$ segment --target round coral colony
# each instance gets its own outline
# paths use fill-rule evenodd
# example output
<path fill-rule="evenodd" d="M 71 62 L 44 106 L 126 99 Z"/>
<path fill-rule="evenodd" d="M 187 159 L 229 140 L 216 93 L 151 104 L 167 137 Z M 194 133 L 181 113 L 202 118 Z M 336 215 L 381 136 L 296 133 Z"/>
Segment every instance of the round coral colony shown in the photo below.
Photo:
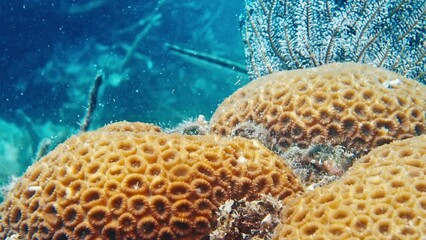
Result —
<path fill-rule="evenodd" d="M 408 139 L 395 141 L 389 144 L 376 148 L 356 162 L 342 178 L 326 186 L 317 188 L 292 199 L 283 209 L 281 216 L 281 223 L 275 230 L 274 239 L 420 239 L 426 235 L 426 134 Z"/>
<path fill-rule="evenodd" d="M 276 156 L 256 141 L 239 138 L 229 139 L 216 136 L 185 136 L 160 132 L 157 126 L 139 123 L 119 122 L 94 131 L 80 134 L 72 137 L 29 168 L 13 189 L 7 195 L 4 202 L 0 206 L 0 238 L 4 239 L 13 236 L 25 239 L 200 239 L 209 234 L 215 223 L 216 209 L 228 199 L 257 198 L 259 193 L 270 194 L 284 201 L 296 193 L 302 191 L 302 186 L 287 166 Z"/>
<path fill-rule="evenodd" d="M 273 149 L 279 148 L 284 151 L 293 145 L 305 148 L 313 144 L 328 144 L 344 146 L 359 155 L 363 155 L 378 146 L 399 140 L 421 135 L 426 132 L 426 86 L 416 81 L 385 69 L 354 63 L 333 63 L 313 68 L 277 72 L 258 78 L 238 90 L 224 101 L 215 112 L 210 122 L 211 126 L 211 132 L 223 135 L 241 135 L 244 130 L 263 129 L 267 134 L 265 145 Z M 398 79 L 398 85 L 389 85 L 387 82 Z"/>

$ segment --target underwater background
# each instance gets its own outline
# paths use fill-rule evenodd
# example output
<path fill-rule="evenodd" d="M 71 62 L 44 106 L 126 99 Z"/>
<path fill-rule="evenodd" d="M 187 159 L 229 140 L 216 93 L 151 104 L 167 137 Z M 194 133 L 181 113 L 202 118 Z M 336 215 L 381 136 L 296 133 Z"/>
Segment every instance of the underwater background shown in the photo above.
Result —
<path fill-rule="evenodd" d="M 179 1 L 163 0 L 130 2 L 106 0 L 80 1 L 60 0 L 56 1 L 8 1 L 0 3 L 1 86 L 0 146 L 0 239 L 85 239 L 95 237 L 103 239 L 309 239 L 317 237 L 328 239 L 368 238 L 419 239 L 426 234 L 426 1 L 422 0 L 309 0 Z"/>
<path fill-rule="evenodd" d="M 97 73 L 102 70 L 104 78 L 99 90 L 98 100 L 90 128 L 94 129 L 111 122 L 122 120 L 154 123 L 164 128 L 169 128 L 202 114 L 208 119 L 221 101 L 249 81 L 246 74 L 203 61 L 181 53 L 177 49 L 224 59 L 245 65 L 243 41 L 239 29 L 239 16 L 244 10 L 244 2 L 220 0 L 214 1 L 195 0 L 187 1 L 118 1 L 106 0 L 84 1 L 61 0 L 55 1 L 35 1 L 0 1 L 0 75 L 1 79 L 0 92 L 0 185 L 6 185 L 13 176 L 20 176 L 35 159 L 38 148 L 42 145 L 51 149 L 79 130 L 87 108 L 90 88 Z"/>

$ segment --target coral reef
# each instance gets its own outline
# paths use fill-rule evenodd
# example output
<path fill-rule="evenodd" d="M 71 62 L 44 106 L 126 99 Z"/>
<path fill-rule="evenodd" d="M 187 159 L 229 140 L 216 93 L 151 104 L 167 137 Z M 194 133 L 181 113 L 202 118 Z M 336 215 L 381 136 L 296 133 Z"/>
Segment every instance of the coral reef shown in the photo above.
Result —
<path fill-rule="evenodd" d="M 331 145 L 337 149 L 344 148 L 348 155 L 347 163 L 327 162 L 331 167 L 321 166 L 317 160 L 315 164 L 308 165 L 312 168 L 319 168 L 328 171 L 331 175 L 346 170 L 355 157 L 365 154 L 373 148 L 397 140 L 420 135 L 426 132 L 426 86 L 420 83 L 384 69 L 353 63 L 334 63 L 315 68 L 278 72 L 260 78 L 240 89 L 228 98 L 218 107 L 211 120 L 211 132 L 223 135 L 239 135 L 258 138 L 270 148 L 278 152 L 286 152 L 292 145 L 304 149 L 314 145 Z M 340 165 L 345 167 L 341 169 L 327 170 Z"/>
<path fill-rule="evenodd" d="M 249 79 L 272 73 L 245 86 L 223 102 L 209 123 L 203 115 L 164 131 L 158 126 L 137 122 L 118 122 L 87 133 L 89 126 L 124 119 L 176 123 L 201 112 L 208 113 L 216 100 L 246 80 L 244 66 L 230 59 L 238 45 L 226 33 L 216 37 L 215 28 L 223 28 L 221 12 L 229 12 L 223 0 L 202 4 L 164 0 L 128 4 L 120 1 L 98 0 L 89 3 L 59 4 L 65 15 L 47 19 L 44 24 L 63 17 L 74 23 L 91 14 L 97 20 L 75 25 L 61 24 L 59 29 L 65 42 L 54 44 L 53 54 L 40 71 L 16 81 L 13 74 L 7 74 L 14 86 L 31 104 L 21 108 L 9 107 L 25 125 L 19 126 L 0 121 L 0 126 L 16 135 L 1 142 L 0 157 L 7 156 L 8 170 L 0 173 L 0 186 L 5 175 L 24 171 L 21 158 L 32 164 L 21 178 L 12 177 L 10 184 L 0 187 L 0 197 L 5 194 L 5 201 L 0 206 L 0 239 L 69 239 L 212 239 L 338 239 L 361 238 L 418 239 L 426 235 L 426 88 L 423 84 L 426 76 L 426 2 L 421 0 L 333 1 L 245 0 L 246 13 L 241 17 Z M 69 125 L 79 120 L 89 76 L 101 68 L 106 72 L 96 77 L 89 95 L 89 104 L 78 135 L 73 136 L 46 155 L 50 148 L 74 131 Z M 51 121 L 41 126 L 32 108 L 34 99 L 51 99 L 53 95 L 59 112 L 42 115 Z M 21 156 L 34 155 L 33 135 L 41 140 L 35 158 Z M 122 11 L 105 12 L 99 19 L 99 11 L 108 7 Z M 239 75 L 219 74 L 225 69 L 239 72 Z M 63 132 L 47 139 L 42 132 L 56 132 Z M 73 29 L 87 29 L 71 39 Z M 199 66 L 198 71 L 188 71 L 187 64 Z M 15 15 L 21 6 L 10 5 Z M 32 24 L 28 37 L 37 29 Z M 97 34 L 89 34 L 97 29 L 105 29 Z M 38 52 L 44 48 L 30 46 Z M 27 54 L 32 61 L 40 62 Z"/>
<path fill-rule="evenodd" d="M 292 200 L 288 205 L 284 206 L 281 217 L 282 223 L 276 229 L 275 239 L 347 239 L 351 238 L 362 239 L 420 239 L 426 235 L 426 134 L 413 138 L 393 142 L 375 149 L 355 163 L 343 178 L 327 186 L 318 188 Z"/>
<path fill-rule="evenodd" d="M 72 137 L 31 166 L 8 194 L 0 207 L 0 239 L 17 236 L 28 239 L 200 239 L 209 234 L 215 224 L 215 214 L 219 206 L 229 199 L 240 199 L 245 198 L 250 201 L 260 198 L 260 194 L 269 194 L 285 202 L 296 193 L 303 191 L 301 184 L 279 157 L 275 155 L 257 141 L 237 137 L 232 139 L 209 135 L 199 136 L 187 136 L 160 132 L 156 126 L 140 123 L 121 122 L 107 126 L 96 131 L 82 133 Z"/>

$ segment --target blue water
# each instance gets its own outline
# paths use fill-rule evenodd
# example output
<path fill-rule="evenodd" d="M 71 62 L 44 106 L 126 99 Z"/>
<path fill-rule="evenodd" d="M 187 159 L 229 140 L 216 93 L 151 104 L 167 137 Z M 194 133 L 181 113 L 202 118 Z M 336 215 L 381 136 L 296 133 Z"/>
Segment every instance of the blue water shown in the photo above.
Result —
<path fill-rule="evenodd" d="M 222 0 L 212 1 L 198 0 L 184 1 L 116 1 L 109 0 L 79 1 L 63 0 L 57 1 L 0 1 L 0 78 L 0 185 L 8 181 L 12 175 L 19 176 L 34 159 L 40 142 L 50 138 L 53 146 L 77 132 L 86 110 L 89 89 L 97 72 L 103 70 L 105 78 L 101 86 L 96 110 L 90 128 L 93 129 L 111 122 L 121 120 L 151 122 L 166 127 L 172 127 L 181 122 L 202 114 L 209 118 L 219 103 L 239 87 L 247 83 L 247 76 L 233 71 L 177 54 L 164 47 L 166 43 L 235 61 L 244 64 L 244 48 L 239 28 L 239 15 L 244 9 L 244 2 Z"/>

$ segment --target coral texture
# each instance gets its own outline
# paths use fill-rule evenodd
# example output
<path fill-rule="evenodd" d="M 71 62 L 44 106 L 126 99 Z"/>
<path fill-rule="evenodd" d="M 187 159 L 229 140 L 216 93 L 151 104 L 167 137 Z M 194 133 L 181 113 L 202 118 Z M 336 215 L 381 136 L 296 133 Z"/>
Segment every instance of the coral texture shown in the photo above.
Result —
<path fill-rule="evenodd" d="M 353 150 L 358 153 L 364 153 L 373 148 L 395 140 L 421 135 L 426 132 L 426 86 L 420 83 L 384 69 L 353 63 L 334 63 L 315 68 L 278 72 L 260 78 L 240 89 L 224 101 L 215 112 L 211 120 L 211 132 L 223 135 L 242 135 L 247 137 L 247 132 L 255 132 L 258 127 L 262 128 L 264 143 L 271 148 L 279 147 L 284 150 L 293 145 L 305 148 L 313 144 L 325 144 L 340 145 Z"/>
<path fill-rule="evenodd" d="M 124 123 L 112 124 L 97 131 L 84 133 L 72 137 L 29 168 L 25 174 L 8 194 L 4 202 L 0 207 L 0 238 L 19 235 L 23 239 L 199 239 L 209 234 L 214 224 L 216 211 L 220 205 L 229 199 L 238 199 L 245 198 L 253 200 L 263 194 L 270 194 L 284 201 L 302 189 L 300 183 L 285 164 L 275 155 L 256 141 L 239 138 L 230 139 L 213 136 L 187 136 L 157 132 L 158 128 L 138 123 Z"/>
<path fill-rule="evenodd" d="M 161 128 L 155 125 L 146 123 L 138 122 L 133 122 L 121 121 L 123 122 L 118 122 L 104 126 L 104 127 L 98 129 L 97 131 L 114 132 L 131 132 L 135 133 L 146 132 L 161 132 Z"/>
<path fill-rule="evenodd" d="M 355 163 L 343 178 L 329 185 L 304 194 L 294 199 L 284 209 L 281 217 L 282 223 L 276 230 L 276 239 L 348 239 L 352 237 L 359 239 L 419 239 L 426 234 L 426 135 L 394 142 L 375 149 Z"/>

